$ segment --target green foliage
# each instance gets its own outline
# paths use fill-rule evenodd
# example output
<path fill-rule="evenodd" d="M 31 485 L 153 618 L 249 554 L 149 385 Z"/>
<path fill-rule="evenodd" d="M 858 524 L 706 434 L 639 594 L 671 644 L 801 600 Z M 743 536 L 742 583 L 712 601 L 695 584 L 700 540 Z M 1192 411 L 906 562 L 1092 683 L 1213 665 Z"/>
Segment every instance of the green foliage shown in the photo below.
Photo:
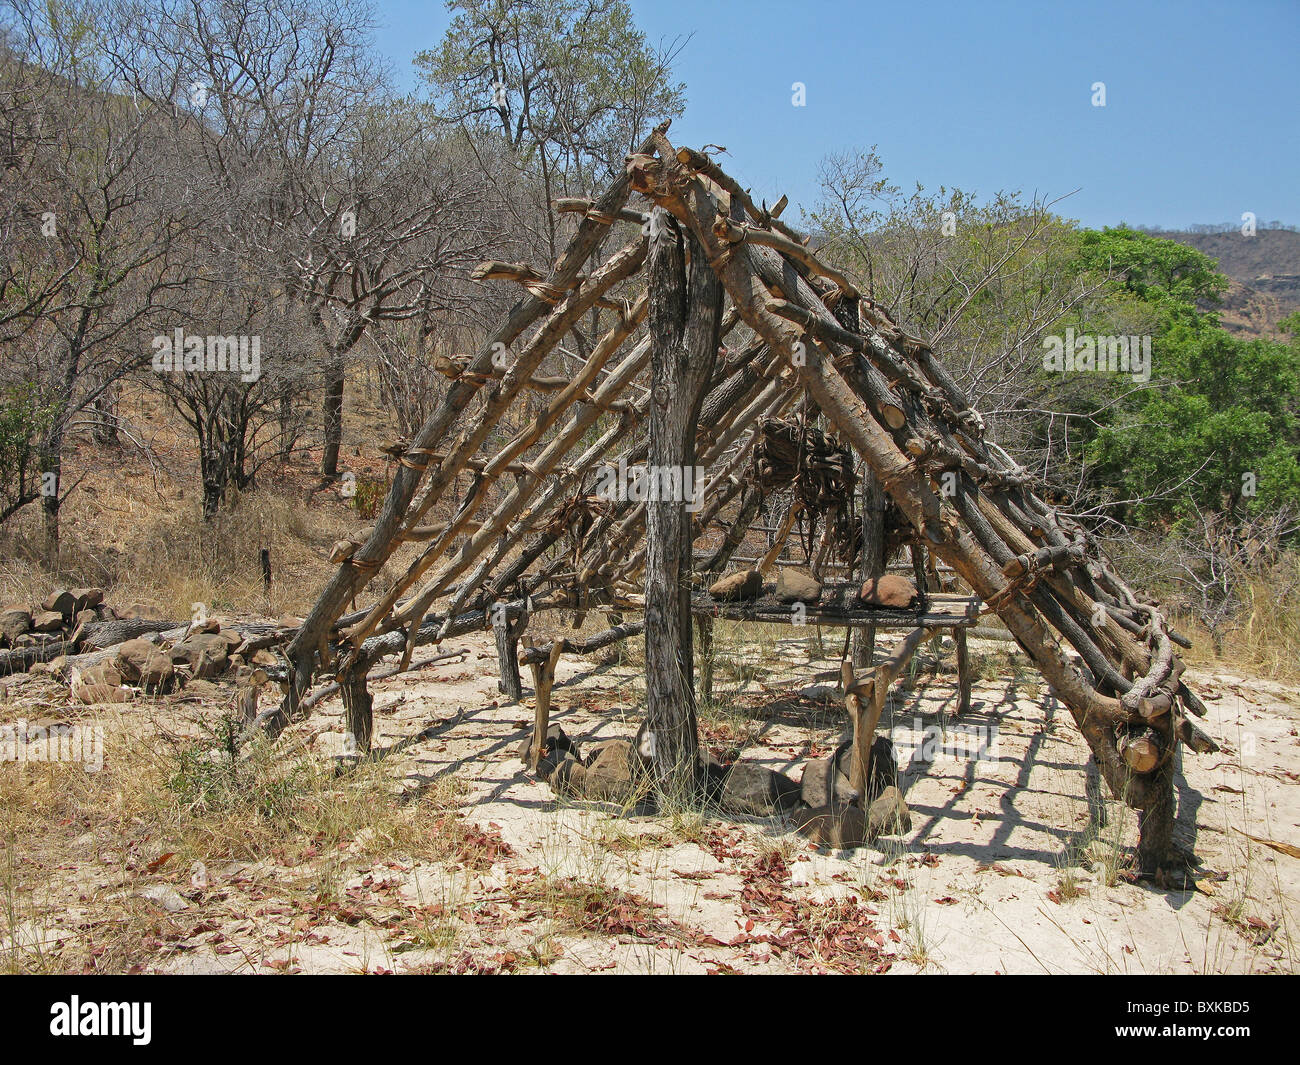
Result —
<path fill-rule="evenodd" d="M 1166 528 L 1195 511 L 1224 515 L 1235 524 L 1300 502 L 1300 312 L 1280 323 L 1292 343 L 1234 336 L 1221 328 L 1215 308 L 1229 285 L 1214 260 L 1192 247 L 1125 227 L 1083 231 L 1047 211 L 1049 206 L 1003 193 L 983 203 L 958 190 L 902 192 L 887 182 L 875 150 L 830 156 L 822 163 L 823 199 L 810 219 L 825 253 L 838 260 L 908 330 L 926 338 L 983 411 L 997 415 L 996 433 L 1057 482 L 1083 491 L 1083 507 L 1100 505 L 1118 519 Z M 1068 338 L 1070 329 L 1078 338 L 1150 337 L 1151 373 L 1050 372 L 1042 367 L 1044 337 Z"/>
<path fill-rule="evenodd" d="M 274 822 L 286 820 L 310 770 L 303 761 L 277 767 L 264 742 L 253 749 L 253 757 L 246 759 L 239 740 L 244 726 L 235 716 L 225 715 L 210 724 L 203 724 L 204 738 L 180 742 L 172 752 L 167 787 L 194 814 L 247 811 Z"/>
<path fill-rule="evenodd" d="M 377 515 L 386 497 L 389 485 L 382 479 L 362 475 L 357 478 L 353 500 L 354 509 L 365 519 L 372 519 Z"/>
<path fill-rule="evenodd" d="M 37 468 L 37 457 L 40 438 L 50 425 L 53 413 L 50 408 L 41 404 L 36 386 L 30 383 L 0 390 L 0 521 L 38 496 L 40 487 L 40 472 Z"/>
<path fill-rule="evenodd" d="M 554 166 L 565 174 L 621 170 L 622 158 L 656 122 L 680 115 L 685 106 L 684 86 L 671 80 L 672 53 L 650 49 L 625 0 L 449 0 L 447 7 L 455 15 L 439 47 L 419 54 L 414 64 L 439 95 L 438 110 L 448 119 L 498 128 L 512 148 L 526 157 L 542 153 L 541 166 Z"/>
<path fill-rule="evenodd" d="M 1144 499 L 1128 509 L 1138 521 L 1176 519 L 1197 508 L 1223 512 L 1235 519 L 1285 505 L 1300 506 L 1300 418 L 1300 344 L 1242 338 L 1175 311 L 1173 324 L 1155 340 L 1153 355 L 1158 387 L 1141 393 L 1092 441 L 1093 476 L 1103 493 L 1117 499 Z M 1154 296 L 1164 310 L 1172 310 L 1168 289 Z"/>
<path fill-rule="evenodd" d="M 1158 311 L 1167 324 L 1179 321 L 1205 326 L 1217 326 L 1217 316 L 1207 312 L 1201 305 L 1217 303 L 1228 286 L 1227 279 L 1218 271 L 1216 262 L 1192 247 L 1123 227 L 1083 231 L 1079 236 L 1078 259 L 1080 268 L 1101 274 L 1109 274 L 1116 279 L 1118 295 L 1131 297 Z"/>

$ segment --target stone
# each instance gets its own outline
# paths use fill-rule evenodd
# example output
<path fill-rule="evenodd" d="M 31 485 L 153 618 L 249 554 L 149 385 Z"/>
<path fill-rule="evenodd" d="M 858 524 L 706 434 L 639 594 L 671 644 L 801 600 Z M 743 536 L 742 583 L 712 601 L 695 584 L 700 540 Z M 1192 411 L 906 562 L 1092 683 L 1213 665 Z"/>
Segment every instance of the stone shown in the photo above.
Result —
<path fill-rule="evenodd" d="M 834 754 L 807 762 L 801 784 L 801 800 L 805 806 L 817 807 L 848 803 L 859 798 L 851 785 L 853 743 L 851 737 L 841 742 Z M 868 769 L 868 799 L 878 795 L 897 782 L 896 759 L 890 738 L 878 734 L 873 740 L 871 759 Z"/>
<path fill-rule="evenodd" d="M 19 608 L 12 608 L 0 612 L 0 644 L 7 642 L 12 646 L 17 638 L 30 632 L 33 624 L 33 616 L 29 611 Z"/>
<path fill-rule="evenodd" d="M 909 609 L 918 599 L 918 593 L 914 585 L 903 576 L 889 574 L 878 578 L 870 578 L 862 584 L 859 594 L 859 600 L 868 607 L 880 607 L 894 609 Z"/>
<path fill-rule="evenodd" d="M 187 693 L 202 700 L 214 700 L 225 699 L 228 694 L 222 687 L 208 680 L 202 679 L 190 680 L 186 675 L 186 671 L 182 666 L 176 669 L 178 682 L 183 682 Z"/>
<path fill-rule="evenodd" d="M 170 913 L 180 912 L 188 908 L 189 904 L 175 889 L 168 885 L 161 884 L 148 887 L 141 892 L 142 897 Z"/>
<path fill-rule="evenodd" d="M 563 752 L 558 758 L 549 754 L 544 755 L 539 767 L 539 772 L 545 782 L 550 785 L 557 795 L 568 797 L 584 797 L 586 792 L 586 767 L 577 759 Z"/>
<path fill-rule="evenodd" d="M 890 785 L 869 805 L 867 817 L 867 831 L 869 840 L 882 835 L 893 835 L 906 833 L 911 830 L 910 812 L 898 788 Z"/>
<path fill-rule="evenodd" d="M 795 830 L 818 846 L 847 849 L 864 845 L 868 840 L 867 821 L 858 805 L 849 805 L 837 808 L 826 806 L 810 809 L 802 807 L 795 813 Z"/>
<path fill-rule="evenodd" d="M 32 628 L 34 632 L 51 633 L 62 631 L 65 623 L 65 615 L 60 612 L 51 610 L 45 610 L 36 614 L 33 620 Z"/>
<path fill-rule="evenodd" d="M 104 602 L 104 591 L 100 588 L 87 587 L 71 589 L 69 594 L 73 596 L 75 612 L 87 609 L 93 609 Z"/>
<path fill-rule="evenodd" d="M 102 661 L 91 665 L 80 671 L 81 682 L 90 684 L 101 683 L 116 686 L 122 685 L 124 677 L 112 662 Z"/>
<path fill-rule="evenodd" d="M 143 667 L 149 656 L 160 651 L 157 645 L 141 637 L 126 641 L 119 646 L 115 660 L 115 664 L 122 676 L 130 683 L 138 683 Z"/>
<path fill-rule="evenodd" d="M 632 743 L 626 740 L 615 739 L 600 743 L 593 747 L 585 763 L 585 777 L 582 790 L 586 797 L 594 800 L 624 803 L 632 799 L 634 787 L 632 752 Z"/>
<path fill-rule="evenodd" d="M 709 587 L 709 593 L 713 598 L 723 601 L 734 601 L 751 600 L 757 598 L 762 589 L 762 575 L 755 569 L 745 569 L 722 578 Z"/>
<path fill-rule="evenodd" d="M 785 775 L 753 762 L 740 761 L 732 765 L 726 776 L 719 800 L 720 808 L 732 814 L 766 817 L 786 813 L 798 806 L 801 786 Z"/>
<path fill-rule="evenodd" d="M 57 613 L 68 617 L 74 612 L 76 605 L 76 600 L 72 592 L 66 589 L 60 589 L 50 593 L 42 605 L 44 611 Z"/>
<path fill-rule="evenodd" d="M 225 671 L 229 663 L 228 653 L 230 644 L 218 633 L 194 633 L 172 647 L 170 656 L 173 664 L 184 664 L 195 678 L 210 678 L 219 675 Z"/>
<path fill-rule="evenodd" d="M 811 759 L 805 763 L 804 770 L 800 786 L 802 803 L 810 808 L 830 807 L 836 792 L 834 776 L 835 772 L 835 759 L 832 755 L 816 759 Z"/>
<path fill-rule="evenodd" d="M 791 568 L 784 568 L 779 571 L 775 592 L 776 597 L 780 602 L 787 603 L 799 602 L 810 603 L 819 601 L 821 594 L 821 584 L 810 575 Z"/>
<path fill-rule="evenodd" d="M 156 608 L 150 605 L 137 602 L 125 607 L 119 608 L 113 611 L 119 620 L 166 620 L 161 612 Z"/>
<path fill-rule="evenodd" d="M 104 703 L 123 703 L 131 700 L 132 694 L 130 690 L 122 686 L 122 676 L 113 663 L 105 661 L 89 666 L 83 671 L 74 671 L 71 681 L 71 690 L 74 697 L 87 704 Z"/>
<path fill-rule="evenodd" d="M 175 669 L 170 655 L 148 640 L 139 638 L 124 642 L 119 648 L 115 661 L 116 666 L 127 683 L 137 685 L 150 694 L 161 694 L 172 690 L 176 681 Z"/>
<path fill-rule="evenodd" d="M 706 748 L 699 748 L 699 777 L 706 802 L 715 805 L 720 804 L 727 776 L 731 767 Z"/>
<path fill-rule="evenodd" d="M 868 776 L 868 799 L 882 795 L 889 787 L 897 787 L 898 775 L 896 755 L 891 740 L 886 736 L 878 735 L 874 738 Z"/>
<path fill-rule="evenodd" d="M 547 732 L 546 743 L 543 754 L 543 763 L 550 756 L 553 762 L 565 756 L 581 761 L 581 755 L 577 744 L 569 738 L 560 725 L 550 725 Z M 529 734 L 517 747 L 517 757 L 526 764 L 530 757 L 533 740 L 532 730 Z"/>

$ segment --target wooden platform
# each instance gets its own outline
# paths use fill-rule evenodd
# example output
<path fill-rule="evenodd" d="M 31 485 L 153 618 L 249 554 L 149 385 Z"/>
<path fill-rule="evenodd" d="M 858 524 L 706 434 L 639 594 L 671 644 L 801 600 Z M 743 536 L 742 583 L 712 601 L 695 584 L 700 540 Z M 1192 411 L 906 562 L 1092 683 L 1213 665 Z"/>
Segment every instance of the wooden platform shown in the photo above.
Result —
<path fill-rule="evenodd" d="M 697 617 L 773 624 L 830 626 L 852 628 L 872 626 L 878 629 L 952 629 L 955 643 L 959 689 L 957 715 L 964 714 L 970 709 L 971 683 L 966 631 L 978 623 L 982 602 L 978 597 L 935 593 L 924 595 L 917 606 L 906 610 L 862 607 L 855 600 L 859 584 L 846 582 L 823 585 L 823 594 L 817 602 L 787 603 L 776 599 L 774 584 L 765 585 L 759 598 L 747 601 L 718 601 L 705 592 L 692 595 L 692 611 Z"/>
<path fill-rule="evenodd" d="M 706 593 L 692 595 L 692 610 L 694 614 L 730 620 L 790 624 L 793 617 L 801 617 L 805 623 L 840 627 L 927 628 L 969 628 L 978 624 L 981 601 L 978 597 L 936 593 L 925 595 L 918 606 L 907 610 L 861 607 L 854 602 L 858 585 L 846 583 L 825 586 L 820 601 L 805 603 L 784 603 L 775 598 L 774 585 L 765 585 L 762 594 L 756 599 L 742 602 L 716 600 Z"/>

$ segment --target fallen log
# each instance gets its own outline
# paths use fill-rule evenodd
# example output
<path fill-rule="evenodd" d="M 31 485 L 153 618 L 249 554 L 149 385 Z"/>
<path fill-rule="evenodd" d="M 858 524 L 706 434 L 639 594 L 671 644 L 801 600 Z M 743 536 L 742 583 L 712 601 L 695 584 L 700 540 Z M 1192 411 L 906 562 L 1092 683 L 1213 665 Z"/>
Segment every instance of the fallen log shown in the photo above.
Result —
<path fill-rule="evenodd" d="M 69 663 L 80 666 L 89 665 L 102 660 L 115 650 L 122 642 L 155 632 L 179 631 L 176 622 L 139 619 L 129 619 L 106 622 L 88 623 L 67 639 L 0 652 L 0 676 L 29 671 L 37 663 L 51 661 L 61 656 L 69 656 Z M 93 649 L 89 654 L 77 654 L 78 650 L 86 645 Z"/>

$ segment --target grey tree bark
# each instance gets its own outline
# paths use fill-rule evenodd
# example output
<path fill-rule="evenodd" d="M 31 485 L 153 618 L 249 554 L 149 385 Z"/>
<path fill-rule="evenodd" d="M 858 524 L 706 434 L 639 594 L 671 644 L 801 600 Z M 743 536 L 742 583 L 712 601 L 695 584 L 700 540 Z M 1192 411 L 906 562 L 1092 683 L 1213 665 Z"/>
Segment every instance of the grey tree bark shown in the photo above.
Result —
<path fill-rule="evenodd" d="M 648 270 L 649 277 L 652 392 L 649 425 L 649 464 L 661 488 L 684 483 L 685 471 L 694 465 L 696 428 L 705 391 L 717 353 L 723 289 L 697 243 L 666 211 L 657 208 L 652 217 Z M 645 572 L 647 719 L 642 754 L 650 757 L 660 798 L 670 800 L 694 793 L 698 750 L 690 598 L 692 570 L 692 516 L 680 494 L 675 498 L 648 502 L 646 520 L 647 548 Z"/>

